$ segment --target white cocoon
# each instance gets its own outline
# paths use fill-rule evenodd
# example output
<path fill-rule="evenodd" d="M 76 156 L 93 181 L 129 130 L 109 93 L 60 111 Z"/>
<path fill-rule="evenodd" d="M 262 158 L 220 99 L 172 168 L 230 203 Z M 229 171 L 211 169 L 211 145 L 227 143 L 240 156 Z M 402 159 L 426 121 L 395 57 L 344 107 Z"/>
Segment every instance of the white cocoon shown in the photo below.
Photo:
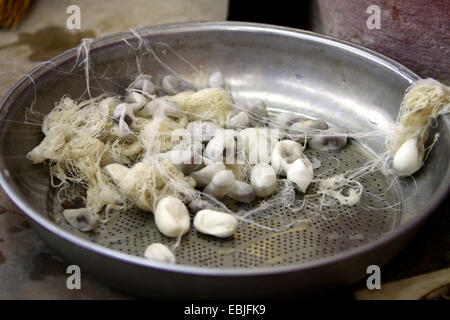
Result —
<path fill-rule="evenodd" d="M 234 112 L 230 112 L 227 117 L 227 128 L 236 129 L 241 129 L 249 127 L 250 121 L 249 117 L 247 113 L 248 112 L 242 111 L 236 114 Z"/>
<path fill-rule="evenodd" d="M 241 202 L 250 202 L 255 198 L 255 194 L 251 186 L 247 183 L 240 181 L 236 180 L 234 186 L 232 190 L 228 195 L 231 199 Z"/>
<path fill-rule="evenodd" d="M 207 158 L 217 162 L 225 161 L 227 163 L 233 163 L 235 158 L 236 150 L 237 148 L 235 139 L 236 133 L 232 130 L 227 130 L 219 132 L 211 139 L 207 145 L 204 151 L 204 156 Z"/>
<path fill-rule="evenodd" d="M 212 178 L 217 172 L 222 171 L 227 169 L 223 163 L 213 163 L 209 165 L 198 171 L 191 173 L 190 176 L 195 180 L 197 184 L 196 185 L 197 187 L 201 187 L 205 186 L 211 182 Z"/>
<path fill-rule="evenodd" d="M 301 158 L 293 162 L 289 167 L 287 171 L 287 179 L 290 181 L 295 183 L 298 191 L 305 193 L 308 187 L 312 180 L 313 176 L 313 170 L 312 165 L 309 160 L 305 158 Z"/>
<path fill-rule="evenodd" d="M 278 142 L 275 146 L 274 150 L 272 151 L 271 162 L 272 166 L 278 174 L 285 176 L 287 172 L 286 172 L 290 164 L 296 160 L 302 157 L 303 153 L 303 149 L 302 145 L 294 141 L 288 140 L 283 140 Z"/>
<path fill-rule="evenodd" d="M 172 196 L 168 196 L 159 201 L 154 212 L 155 219 L 155 223 L 159 231 L 165 235 L 169 237 L 177 237 L 184 234 L 188 232 L 190 225 L 190 220 L 189 213 L 186 207 L 182 201 Z"/>
<path fill-rule="evenodd" d="M 174 255 L 170 249 L 164 245 L 160 243 L 153 243 L 147 247 L 144 253 L 144 257 L 150 259 L 168 263 L 175 263 L 176 259 Z"/>
<path fill-rule="evenodd" d="M 218 198 L 220 198 L 226 195 L 232 191 L 235 185 L 235 176 L 231 170 L 225 170 L 217 172 L 212 178 L 211 181 L 204 190 L 204 192 Z"/>
<path fill-rule="evenodd" d="M 417 171 L 421 168 L 423 162 L 424 152 L 424 148 L 422 140 L 417 137 L 413 137 L 406 140 L 400 147 L 396 152 L 393 161 L 393 167 L 396 172 L 401 176 L 407 176 L 411 175 Z"/>
<path fill-rule="evenodd" d="M 276 190 L 277 184 L 277 177 L 275 171 L 272 166 L 265 163 L 259 163 L 252 168 L 250 179 L 251 185 L 257 197 L 265 197 L 270 195 Z"/>
<path fill-rule="evenodd" d="M 231 237 L 235 232 L 238 224 L 237 220 L 233 215 L 223 212 L 211 210 L 200 210 L 196 215 L 194 219 L 194 225 L 197 230 L 202 233 L 222 238 Z"/>
<path fill-rule="evenodd" d="M 147 118 L 153 115 L 162 114 L 168 116 L 177 118 L 183 115 L 182 111 L 176 102 L 170 101 L 163 99 L 154 99 L 146 104 L 141 110 L 137 112 L 137 115 L 142 117 Z"/>

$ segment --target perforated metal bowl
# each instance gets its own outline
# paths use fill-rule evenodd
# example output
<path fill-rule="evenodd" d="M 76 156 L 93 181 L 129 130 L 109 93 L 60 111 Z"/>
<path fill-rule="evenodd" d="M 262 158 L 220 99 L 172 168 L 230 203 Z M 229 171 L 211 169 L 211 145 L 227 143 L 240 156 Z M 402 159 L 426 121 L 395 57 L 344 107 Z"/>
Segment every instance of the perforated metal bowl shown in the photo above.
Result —
<path fill-rule="evenodd" d="M 26 213 L 36 231 L 62 256 L 113 286 L 140 296 L 199 298 L 275 297 L 307 295 L 357 281 L 365 275 L 367 266 L 384 264 L 405 245 L 425 219 L 446 195 L 450 181 L 449 158 L 449 118 L 440 119 L 438 129 L 442 136 L 433 149 L 424 168 L 415 175 L 417 186 L 408 179 L 390 189 L 391 180 L 380 173 L 371 174 L 361 180 L 366 190 L 380 197 L 363 196 L 359 206 L 342 206 L 309 223 L 276 233 L 242 223 L 233 239 L 217 239 L 199 234 L 193 228 L 183 239 L 177 251 L 177 265 L 169 265 L 141 258 L 144 248 L 153 242 L 174 243 L 156 230 L 151 213 L 129 211 L 116 215 L 92 234 L 81 233 L 71 229 L 61 218 L 61 207 L 50 184 L 46 167 L 33 165 L 24 157 L 43 137 L 32 113 L 24 111 L 30 107 L 46 114 L 62 96 L 81 97 L 86 89 L 83 67 L 77 66 L 77 49 L 72 49 L 38 67 L 18 82 L 0 103 L 0 182 L 13 201 Z M 289 111 L 320 119 L 355 132 L 386 128 L 396 117 L 405 90 L 418 76 L 398 63 L 367 49 L 321 35 L 285 28 L 255 24 L 227 22 L 173 24 L 146 28 L 139 30 L 151 44 L 155 54 L 174 70 L 194 80 L 188 65 L 163 44 L 168 45 L 206 75 L 220 69 L 237 98 L 263 98 L 272 113 Z M 102 92 L 121 94 L 137 72 L 136 61 L 140 61 L 142 70 L 159 77 L 168 73 L 151 54 L 135 51 L 140 42 L 130 31 L 94 40 L 90 53 L 93 76 L 90 81 L 92 96 Z M 359 166 L 383 148 L 383 138 L 369 140 L 365 145 L 353 141 L 340 151 L 330 153 L 306 152 L 322 160 L 322 167 L 315 173 L 330 176 Z M 275 228 L 293 216 L 304 219 L 308 211 L 296 214 L 282 211 L 281 207 L 257 216 L 256 221 Z M 392 209 L 367 209 L 371 207 L 382 208 L 400 202 Z"/>

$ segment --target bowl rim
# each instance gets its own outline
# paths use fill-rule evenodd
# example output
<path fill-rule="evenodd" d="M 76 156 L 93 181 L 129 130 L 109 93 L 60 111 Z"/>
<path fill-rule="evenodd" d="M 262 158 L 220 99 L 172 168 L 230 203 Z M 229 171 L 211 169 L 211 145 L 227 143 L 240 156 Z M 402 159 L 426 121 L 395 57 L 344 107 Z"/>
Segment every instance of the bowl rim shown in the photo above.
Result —
<path fill-rule="evenodd" d="M 443 202 L 449 192 L 450 181 L 435 192 L 422 214 L 413 217 L 398 228 L 378 239 L 358 247 L 349 249 L 335 255 L 303 263 L 278 266 L 269 266 L 253 268 L 215 268 L 165 263 L 151 260 L 110 249 L 73 234 L 43 217 L 32 207 L 23 202 L 7 181 L 7 175 L 4 170 L 0 170 L 0 185 L 13 202 L 31 219 L 43 228 L 70 243 L 108 258 L 136 265 L 140 267 L 158 269 L 162 271 L 204 276 L 216 276 L 241 277 L 266 275 L 293 272 L 321 267 L 344 261 L 386 245 L 411 231 L 429 217 L 434 210 Z M 397 62 L 379 53 L 360 45 L 332 37 L 298 29 L 257 23 L 225 21 L 211 21 L 207 22 L 189 22 L 173 23 L 137 28 L 145 36 L 168 32 L 221 31 L 268 32 L 300 39 L 313 41 L 327 45 L 334 45 L 382 65 L 408 80 L 411 83 L 421 78 L 414 72 Z M 42 72 L 48 63 L 41 63 L 26 75 L 21 78 L 5 95 L 0 101 L 0 113 L 14 92 L 18 90 L 26 90 L 25 83 L 33 74 Z M 92 40 L 93 49 L 97 50 L 120 41 L 124 37 L 134 35 L 129 31 L 125 31 Z M 64 52 L 49 60 L 57 65 L 63 64 L 76 53 L 77 46 Z M 448 170 L 446 176 L 450 176 Z"/>

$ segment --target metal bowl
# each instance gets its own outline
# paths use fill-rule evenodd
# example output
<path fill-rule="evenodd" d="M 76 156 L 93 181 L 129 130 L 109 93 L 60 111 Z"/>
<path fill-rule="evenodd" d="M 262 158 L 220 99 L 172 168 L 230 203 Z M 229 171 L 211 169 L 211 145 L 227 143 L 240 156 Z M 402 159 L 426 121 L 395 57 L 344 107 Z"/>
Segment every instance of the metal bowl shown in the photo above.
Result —
<path fill-rule="evenodd" d="M 338 219 L 326 221 L 317 220 L 311 226 L 282 233 L 265 233 L 252 227 L 241 226 L 235 240 L 216 240 L 197 234 L 193 229 L 183 241 L 176 266 L 148 260 L 140 257 L 145 246 L 154 241 L 171 242 L 155 230 L 151 214 L 139 212 L 123 213 L 92 235 L 82 234 L 71 229 L 59 218 L 61 209 L 49 184 L 48 170 L 42 166 L 33 165 L 24 157 L 43 138 L 36 113 L 47 114 L 64 94 L 75 98 L 86 97 L 86 81 L 82 64 L 83 52 L 74 48 L 37 67 L 18 82 L 0 102 L 0 183 L 11 198 L 25 213 L 33 227 L 54 250 L 69 261 L 114 287 L 139 296 L 185 298 L 247 298 L 309 295 L 352 283 L 363 278 L 369 265 L 382 265 L 399 252 L 446 195 L 449 187 L 449 117 L 440 118 L 438 127 L 441 137 L 432 150 L 424 167 L 415 176 L 416 183 L 407 179 L 395 188 L 388 189 L 389 179 L 381 175 L 368 176 L 364 184 L 370 191 L 382 194 L 380 203 L 399 203 L 392 208 L 369 209 L 358 206 L 341 209 Z M 420 77 L 395 61 L 362 47 L 318 34 L 286 28 L 256 24 L 227 22 L 197 22 L 165 25 L 140 29 L 144 43 L 129 31 L 94 40 L 90 46 L 90 92 L 93 96 L 103 92 L 121 94 L 137 72 L 137 60 L 143 70 L 159 78 L 169 72 L 155 60 L 156 56 L 178 73 L 193 81 L 202 81 L 207 74 L 218 69 L 222 71 L 236 98 L 263 98 L 272 113 L 289 110 L 358 132 L 387 128 L 396 118 L 405 89 Z M 383 139 L 371 139 L 363 145 L 353 142 L 341 152 L 331 155 L 339 159 L 342 167 L 355 167 L 383 149 Z M 330 161 L 324 161 L 323 170 L 340 170 Z M 201 69 L 199 73 L 193 72 L 187 61 Z M 366 199 L 368 205 L 376 206 L 374 200 Z"/>

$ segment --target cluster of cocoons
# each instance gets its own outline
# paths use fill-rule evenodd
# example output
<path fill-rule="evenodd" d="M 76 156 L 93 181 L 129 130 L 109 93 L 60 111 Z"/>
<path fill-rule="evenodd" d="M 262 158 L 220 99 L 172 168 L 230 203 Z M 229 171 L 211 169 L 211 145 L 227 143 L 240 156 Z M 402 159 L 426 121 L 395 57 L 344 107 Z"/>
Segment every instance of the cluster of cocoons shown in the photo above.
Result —
<path fill-rule="evenodd" d="M 415 173 L 422 167 L 425 155 L 425 146 L 428 136 L 428 130 L 432 123 L 440 115 L 450 113 L 450 87 L 432 79 L 423 79 L 415 82 L 407 91 L 404 97 L 400 110 L 398 118 L 394 126 L 393 134 L 387 136 L 387 148 L 393 158 L 393 169 L 401 176 L 409 176 Z"/>
<path fill-rule="evenodd" d="M 312 164 L 303 153 L 309 139 L 315 138 L 310 129 L 325 130 L 329 127 L 318 120 L 307 120 L 290 113 L 283 113 L 270 120 L 263 101 L 255 100 L 237 108 L 228 93 L 225 79 L 219 71 L 210 75 L 206 85 L 194 85 L 173 75 L 165 76 L 157 86 L 150 75 L 140 74 L 130 85 L 124 97 L 100 97 L 78 103 L 66 97 L 45 117 L 42 128 L 46 138 L 27 155 L 35 164 L 50 160 L 52 175 L 59 179 L 63 185 L 82 183 L 86 188 L 87 197 L 74 208 L 64 208 L 63 215 L 70 225 L 83 232 L 93 231 L 99 222 L 99 214 L 102 210 L 125 209 L 131 205 L 154 213 L 155 224 L 159 231 L 167 237 L 180 238 L 190 230 L 191 216 L 186 204 L 191 208 L 196 190 L 219 201 L 227 198 L 240 203 L 252 203 L 257 198 L 266 198 L 276 193 L 279 179 L 285 177 L 300 193 L 305 193 L 314 176 Z M 238 219 L 232 213 L 208 208 L 197 208 L 192 224 L 199 233 L 221 238 L 232 237 L 238 226 Z M 145 257 L 168 262 L 175 262 L 173 251 L 161 244 L 152 244 L 145 252 Z M 314 147 L 319 150 L 344 146 L 346 141 L 336 144 L 339 136 L 314 142 Z"/>
<path fill-rule="evenodd" d="M 239 217 L 229 210 L 202 206 L 201 198 L 220 202 L 226 199 L 247 205 L 276 194 L 281 179 L 292 185 L 298 193 L 305 194 L 314 178 L 314 171 L 321 163 L 316 159 L 309 159 L 304 153 L 305 148 L 323 151 L 339 150 L 348 143 L 347 130 L 331 127 L 321 120 L 306 119 L 294 113 L 281 113 L 274 117 L 269 117 L 264 103 L 258 99 L 239 106 L 232 101 L 223 75 L 219 71 L 210 75 L 205 85 L 195 85 L 172 75 L 163 77 L 158 86 L 150 75 L 141 74 L 130 84 L 124 97 L 99 97 L 78 103 L 66 97 L 45 117 L 42 127 L 45 139 L 27 155 L 35 163 L 49 162 L 51 176 L 59 180 L 52 185 L 66 188 L 70 184 L 81 184 L 86 191 L 82 201 L 69 208 L 64 208 L 63 215 L 69 224 L 80 231 L 87 232 L 94 230 L 99 221 L 99 214 L 104 210 L 125 210 L 131 206 L 154 213 L 156 228 L 167 237 L 180 239 L 190 230 L 192 218 L 194 228 L 200 233 L 220 238 L 231 238 L 238 228 Z M 422 164 L 424 133 L 408 137 L 395 147 L 394 168 L 403 173 L 412 173 Z M 362 185 L 355 183 L 353 190 L 347 180 L 339 176 L 320 182 L 317 193 L 329 195 L 344 205 L 356 205 L 362 192 Z M 174 250 L 155 242 L 145 250 L 144 257 L 170 263 L 176 263 Z M 407 126 L 416 110 L 410 110 L 402 119 L 402 126 Z M 349 187 L 348 195 L 343 195 L 341 191 L 344 186 Z"/>

